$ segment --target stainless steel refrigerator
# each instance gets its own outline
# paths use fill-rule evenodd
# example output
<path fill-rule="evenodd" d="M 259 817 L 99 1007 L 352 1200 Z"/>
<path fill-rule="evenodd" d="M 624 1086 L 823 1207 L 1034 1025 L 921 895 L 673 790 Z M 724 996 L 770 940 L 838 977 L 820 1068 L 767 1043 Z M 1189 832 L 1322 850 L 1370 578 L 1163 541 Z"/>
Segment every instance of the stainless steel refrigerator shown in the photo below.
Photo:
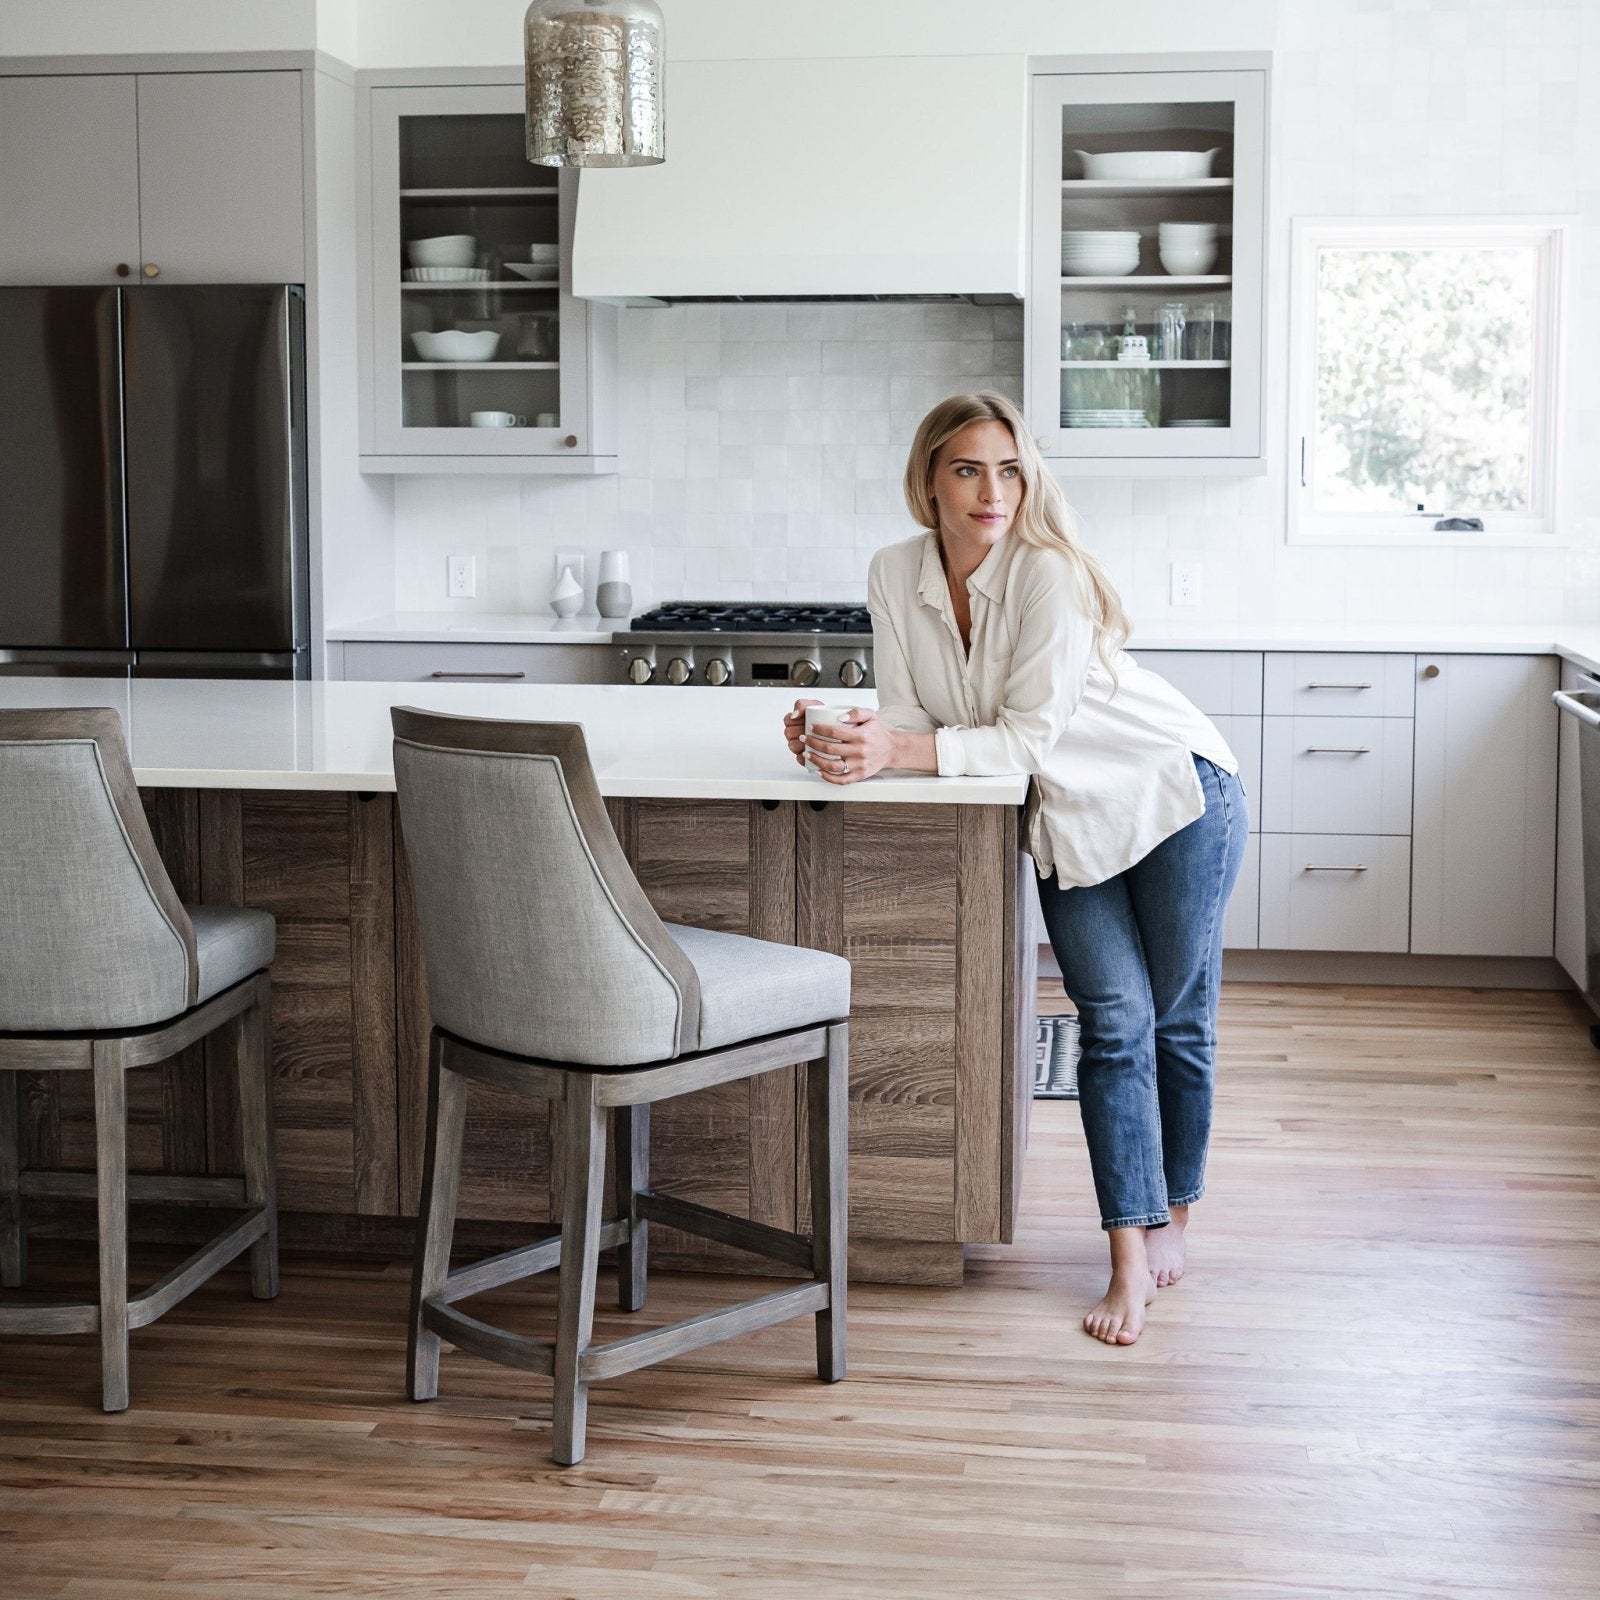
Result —
<path fill-rule="evenodd" d="M 0 674 L 297 678 L 309 676 L 303 297 L 292 285 L 0 288 Z"/>

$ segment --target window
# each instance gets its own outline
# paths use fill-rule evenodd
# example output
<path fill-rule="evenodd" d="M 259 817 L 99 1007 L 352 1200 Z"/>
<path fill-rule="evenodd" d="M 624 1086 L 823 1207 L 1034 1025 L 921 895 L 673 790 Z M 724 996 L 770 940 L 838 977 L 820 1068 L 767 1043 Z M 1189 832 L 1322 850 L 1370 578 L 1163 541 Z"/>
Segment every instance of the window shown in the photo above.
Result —
<path fill-rule="evenodd" d="M 1441 543 L 1519 542 L 1553 535 L 1564 224 L 1516 220 L 1501 222 L 1295 221 L 1292 250 L 1290 369 L 1290 538 L 1303 541 Z"/>

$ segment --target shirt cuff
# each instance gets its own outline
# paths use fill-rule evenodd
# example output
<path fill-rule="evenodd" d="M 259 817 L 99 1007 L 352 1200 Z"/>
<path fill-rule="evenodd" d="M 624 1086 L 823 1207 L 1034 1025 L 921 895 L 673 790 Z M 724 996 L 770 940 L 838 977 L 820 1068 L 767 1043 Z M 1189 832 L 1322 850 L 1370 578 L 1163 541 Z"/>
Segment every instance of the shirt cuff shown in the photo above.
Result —
<path fill-rule="evenodd" d="M 960 730 L 952 727 L 940 727 L 934 732 L 937 770 L 940 776 L 961 776 L 966 774 L 967 768 L 965 749 Z"/>

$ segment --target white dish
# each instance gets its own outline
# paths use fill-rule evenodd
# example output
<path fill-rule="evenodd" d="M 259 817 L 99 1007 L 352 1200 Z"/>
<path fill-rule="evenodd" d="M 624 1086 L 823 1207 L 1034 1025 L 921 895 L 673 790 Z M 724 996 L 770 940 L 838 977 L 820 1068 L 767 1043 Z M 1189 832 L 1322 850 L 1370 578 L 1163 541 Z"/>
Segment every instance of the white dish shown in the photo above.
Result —
<path fill-rule="evenodd" d="M 1063 230 L 1061 236 L 1063 248 L 1073 245 L 1102 244 L 1137 244 L 1141 234 L 1136 230 Z"/>
<path fill-rule="evenodd" d="M 426 268 L 452 267 L 457 268 L 472 267 L 476 253 L 476 238 L 470 235 L 449 235 L 412 240 L 407 243 L 408 259 L 413 267 Z"/>
<path fill-rule="evenodd" d="M 402 275 L 407 282 L 427 283 L 488 282 L 491 276 L 487 268 L 461 267 L 432 267 L 428 268 L 407 268 Z"/>
<path fill-rule="evenodd" d="M 1217 245 L 1213 242 L 1207 245 L 1191 246 L 1163 244 L 1158 252 L 1163 268 L 1168 274 L 1178 276 L 1197 276 L 1209 274 L 1217 259 Z"/>
<path fill-rule="evenodd" d="M 559 258 L 559 245 L 552 243 L 536 243 L 529 246 L 528 260 L 533 263 L 544 262 L 556 262 Z"/>
<path fill-rule="evenodd" d="M 1181 222 L 1160 222 L 1158 226 L 1158 238 L 1163 241 L 1171 240 L 1176 242 L 1193 243 L 1217 238 L 1219 228 L 1216 222 L 1189 223 Z"/>
<path fill-rule="evenodd" d="M 1063 275 L 1073 277 L 1120 277 L 1129 275 L 1136 271 L 1138 264 L 1137 259 L 1129 261 L 1125 258 L 1117 262 L 1096 264 L 1079 262 L 1063 263 Z"/>
<path fill-rule="evenodd" d="M 1164 425 L 1170 428 L 1224 428 L 1229 425 L 1225 419 L 1215 418 L 1194 418 L 1190 419 L 1174 419 Z"/>
<path fill-rule="evenodd" d="M 1092 153 L 1080 150 L 1073 151 L 1082 161 L 1084 177 L 1090 179 L 1116 179 L 1132 181 L 1184 181 L 1210 177 L 1212 164 L 1221 147 L 1215 147 L 1207 151 L 1157 150 Z"/>
<path fill-rule="evenodd" d="M 471 332 L 455 329 L 435 332 L 417 332 L 410 335 L 421 358 L 430 361 L 471 362 L 485 362 L 493 359 L 501 337 L 499 331 L 489 330 Z"/>
<path fill-rule="evenodd" d="M 526 280 L 536 282 L 547 282 L 553 285 L 559 281 L 559 266 L 557 262 L 524 263 L 509 261 L 503 263 L 507 271 Z"/>

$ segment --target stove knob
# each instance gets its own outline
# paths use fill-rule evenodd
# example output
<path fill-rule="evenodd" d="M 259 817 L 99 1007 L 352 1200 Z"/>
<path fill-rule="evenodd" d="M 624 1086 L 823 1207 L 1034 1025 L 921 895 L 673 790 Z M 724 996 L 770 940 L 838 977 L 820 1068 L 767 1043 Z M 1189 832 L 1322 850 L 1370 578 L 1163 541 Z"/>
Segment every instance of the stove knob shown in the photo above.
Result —
<path fill-rule="evenodd" d="M 675 657 L 668 664 L 666 671 L 667 681 L 674 685 L 681 685 L 687 682 L 692 675 L 692 668 L 686 660 L 680 657 Z"/>
<path fill-rule="evenodd" d="M 636 685 L 642 685 L 651 682 L 655 675 L 655 668 L 652 662 L 643 656 L 634 658 L 629 664 L 627 670 L 630 681 Z"/>
<path fill-rule="evenodd" d="M 713 657 L 708 663 L 705 669 L 705 678 L 708 683 L 717 686 L 726 684 L 732 676 L 732 669 L 730 664 L 725 658 Z"/>
<path fill-rule="evenodd" d="M 813 660 L 803 659 L 792 663 L 790 679 L 791 684 L 800 687 L 809 687 L 815 684 L 820 674 L 820 666 Z"/>
<path fill-rule="evenodd" d="M 866 677 L 866 668 L 860 660 L 848 659 L 839 668 L 839 679 L 844 686 L 852 689 L 861 686 Z"/>

